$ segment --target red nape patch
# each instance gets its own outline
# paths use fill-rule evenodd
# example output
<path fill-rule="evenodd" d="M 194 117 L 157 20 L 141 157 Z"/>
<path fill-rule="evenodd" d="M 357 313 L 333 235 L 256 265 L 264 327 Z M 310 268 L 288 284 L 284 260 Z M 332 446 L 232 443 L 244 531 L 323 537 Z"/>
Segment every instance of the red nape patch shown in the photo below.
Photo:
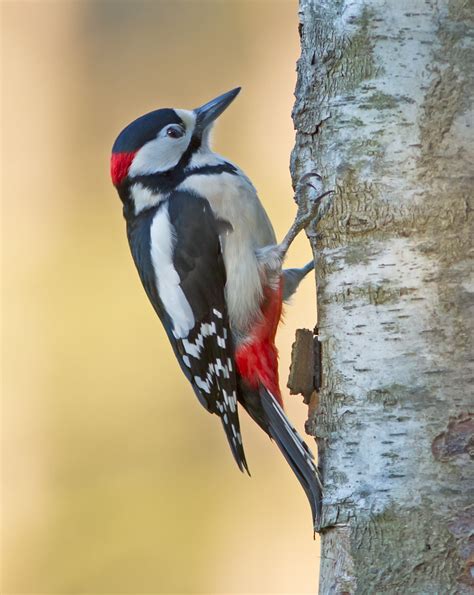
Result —
<path fill-rule="evenodd" d="M 274 342 L 277 328 L 282 314 L 282 284 L 280 280 L 280 287 L 276 290 L 267 287 L 262 308 L 262 319 L 253 329 L 250 338 L 237 348 L 235 358 L 238 372 L 253 389 L 258 388 L 259 384 L 263 384 L 274 396 L 283 408 L 283 403 L 279 386 L 278 365 L 278 352 Z"/>
<path fill-rule="evenodd" d="M 118 153 L 112 153 L 111 160 L 111 175 L 112 181 L 115 186 L 118 186 L 127 175 L 130 166 L 132 162 L 136 152 L 120 152 Z"/>

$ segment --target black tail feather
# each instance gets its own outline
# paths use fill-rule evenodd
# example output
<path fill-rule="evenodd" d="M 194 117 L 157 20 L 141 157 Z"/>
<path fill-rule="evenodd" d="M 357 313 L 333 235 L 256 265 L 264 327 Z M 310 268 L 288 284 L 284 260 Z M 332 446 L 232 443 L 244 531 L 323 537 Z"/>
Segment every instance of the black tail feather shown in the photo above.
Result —
<path fill-rule="evenodd" d="M 268 432 L 275 441 L 282 453 L 294 472 L 305 491 L 311 507 L 313 518 L 313 526 L 316 527 L 319 522 L 321 516 L 322 486 L 318 470 L 311 452 L 306 444 L 286 416 L 282 408 L 270 392 L 262 386 L 260 392 L 261 401 L 268 423 Z"/>
<path fill-rule="evenodd" d="M 246 471 L 250 477 L 250 474 L 243 447 L 239 426 L 235 427 L 225 421 L 224 416 L 221 416 L 221 421 L 230 447 L 234 458 L 241 472 Z"/>

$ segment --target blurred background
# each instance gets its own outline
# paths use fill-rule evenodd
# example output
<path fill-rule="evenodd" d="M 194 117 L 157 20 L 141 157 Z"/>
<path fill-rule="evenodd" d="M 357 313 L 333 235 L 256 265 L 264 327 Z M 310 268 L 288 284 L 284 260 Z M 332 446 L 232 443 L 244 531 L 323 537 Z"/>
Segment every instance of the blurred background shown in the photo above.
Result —
<path fill-rule="evenodd" d="M 294 138 L 291 114 L 299 48 L 296 0 L 134 1 L 101 1 L 2 2 L 2 218 L 3 278 L 2 593 L 313 593 L 317 591 L 318 542 L 313 541 L 310 509 L 302 489 L 274 444 L 242 413 L 242 427 L 252 478 L 238 472 L 219 422 L 201 408 L 175 362 L 171 348 L 139 282 L 126 242 L 120 202 L 109 180 L 109 150 L 119 130 L 136 116 L 160 107 L 192 108 L 240 84 L 244 90 L 216 126 L 214 147 L 242 167 L 253 180 L 281 239 L 295 214 L 288 164 Z M 308 278 L 287 313 L 279 334 L 282 386 L 286 384 L 294 329 L 315 323 L 314 282 Z M 285 388 L 288 413 L 302 433 L 307 410 L 299 397 L 289 397 Z M 312 255 L 304 234 L 290 252 L 289 265 L 303 265 Z"/>

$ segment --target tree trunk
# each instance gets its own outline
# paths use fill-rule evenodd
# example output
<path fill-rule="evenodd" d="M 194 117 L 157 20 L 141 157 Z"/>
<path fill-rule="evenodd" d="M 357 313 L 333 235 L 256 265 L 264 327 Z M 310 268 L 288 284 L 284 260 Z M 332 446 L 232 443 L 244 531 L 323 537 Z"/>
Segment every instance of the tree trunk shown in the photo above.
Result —
<path fill-rule="evenodd" d="M 322 539 L 320 593 L 387 593 L 448 594 L 472 592 L 474 542 L 472 459 L 474 452 L 472 401 L 472 369 L 473 283 L 470 275 L 470 195 L 474 153 L 469 112 L 473 93 L 473 4 L 468 0 L 300 0 L 301 57 L 299 61 L 294 118 L 298 136 L 292 158 L 292 173 L 295 184 L 305 173 L 316 170 L 335 191 L 331 206 L 316 230 L 309 230 L 317 267 L 319 329 L 322 351 L 322 385 L 319 405 L 308 421 L 307 431 L 317 438 L 325 488 L 321 535 Z"/>

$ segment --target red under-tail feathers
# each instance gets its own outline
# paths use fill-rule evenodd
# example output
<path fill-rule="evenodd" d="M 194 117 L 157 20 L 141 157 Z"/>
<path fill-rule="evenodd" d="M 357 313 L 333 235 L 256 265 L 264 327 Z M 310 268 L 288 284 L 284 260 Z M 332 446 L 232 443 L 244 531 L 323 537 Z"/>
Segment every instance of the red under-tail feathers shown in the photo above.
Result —
<path fill-rule="evenodd" d="M 235 358 L 238 372 L 252 388 L 258 389 L 260 383 L 271 392 L 283 408 L 283 403 L 279 386 L 278 365 L 278 352 L 275 345 L 275 336 L 282 312 L 282 280 L 277 288 L 265 287 L 261 320 L 255 325 L 249 338 L 241 345 L 237 349 Z"/>

